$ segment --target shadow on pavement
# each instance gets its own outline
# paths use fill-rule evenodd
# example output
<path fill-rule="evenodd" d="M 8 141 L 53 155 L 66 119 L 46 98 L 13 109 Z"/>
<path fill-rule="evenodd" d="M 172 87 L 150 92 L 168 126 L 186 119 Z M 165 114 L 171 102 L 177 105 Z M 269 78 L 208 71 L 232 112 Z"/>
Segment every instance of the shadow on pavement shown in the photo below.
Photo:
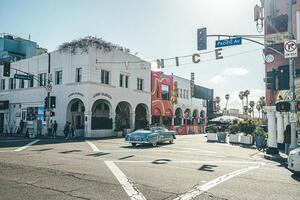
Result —
<path fill-rule="evenodd" d="M 172 145 L 168 143 L 160 143 L 155 147 L 153 147 L 152 144 L 138 144 L 135 146 L 130 145 L 126 146 L 121 146 L 121 148 L 134 149 L 143 149 L 156 148 L 162 146 Z"/>
<path fill-rule="evenodd" d="M 151 163 L 156 164 L 166 164 L 172 160 L 166 159 L 158 159 L 156 160 L 155 160 Z"/>
<path fill-rule="evenodd" d="M 110 154 L 111 153 L 98 152 L 100 153 L 89 154 L 85 156 L 88 156 L 98 157 L 102 156 Z"/>
<path fill-rule="evenodd" d="M 297 181 L 300 182 L 300 173 L 295 174 L 295 173 L 291 175 L 292 178 Z"/>
<path fill-rule="evenodd" d="M 53 150 L 53 148 L 47 148 L 43 149 L 31 150 L 32 151 L 36 151 L 41 152 L 46 151 Z"/>
<path fill-rule="evenodd" d="M 69 151 L 68 151 L 58 152 L 64 154 L 72 153 L 81 152 L 83 150 L 71 150 Z"/>
<path fill-rule="evenodd" d="M 135 156 L 133 155 L 129 155 L 131 156 L 127 156 L 120 158 L 118 159 L 120 160 L 124 160 Z"/>

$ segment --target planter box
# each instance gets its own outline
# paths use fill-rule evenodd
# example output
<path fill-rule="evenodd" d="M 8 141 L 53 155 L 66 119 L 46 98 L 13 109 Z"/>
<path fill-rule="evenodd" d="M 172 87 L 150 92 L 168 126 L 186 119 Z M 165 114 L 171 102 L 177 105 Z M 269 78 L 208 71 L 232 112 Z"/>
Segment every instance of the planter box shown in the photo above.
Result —
<path fill-rule="evenodd" d="M 210 142 L 217 142 L 218 140 L 218 138 L 217 133 L 207 133 L 207 141 Z"/>
<path fill-rule="evenodd" d="M 217 134 L 218 142 L 221 142 L 226 143 L 226 139 L 227 133 L 223 132 L 218 132 Z"/>
<path fill-rule="evenodd" d="M 255 143 L 257 148 L 261 148 L 262 147 L 265 140 L 265 138 L 261 136 L 256 136 L 255 139 Z"/>
<path fill-rule="evenodd" d="M 241 139 L 240 135 L 236 134 L 230 134 L 229 137 L 229 142 L 235 144 L 241 143 L 240 142 L 240 137 Z"/>
<path fill-rule="evenodd" d="M 246 136 L 242 135 L 241 138 L 241 144 L 252 145 L 253 143 L 253 136 L 249 135 Z"/>
<path fill-rule="evenodd" d="M 123 131 L 115 131 L 115 136 L 119 138 L 123 137 Z"/>

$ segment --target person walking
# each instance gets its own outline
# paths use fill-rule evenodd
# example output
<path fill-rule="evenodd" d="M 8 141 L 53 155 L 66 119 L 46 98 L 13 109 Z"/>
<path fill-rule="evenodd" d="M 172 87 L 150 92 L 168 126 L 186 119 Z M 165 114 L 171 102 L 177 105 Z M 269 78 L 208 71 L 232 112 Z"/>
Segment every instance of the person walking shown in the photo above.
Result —
<path fill-rule="evenodd" d="M 48 137 L 51 137 L 52 136 L 53 124 L 53 123 L 51 119 L 48 127 Z"/>
<path fill-rule="evenodd" d="M 57 124 L 56 120 L 54 120 L 52 132 L 53 138 L 56 138 L 57 134 L 57 128 L 58 124 Z"/>
<path fill-rule="evenodd" d="M 69 129 L 69 123 L 67 120 L 64 126 L 64 132 L 63 130 L 65 137 L 65 139 L 68 139 Z"/>
<path fill-rule="evenodd" d="M 37 137 L 41 137 L 42 135 L 42 127 L 43 129 L 42 124 L 42 120 L 39 118 L 37 121 Z"/>
<path fill-rule="evenodd" d="M 72 138 L 74 137 L 74 124 L 70 122 L 69 123 L 69 136 L 67 137 Z"/>
<path fill-rule="evenodd" d="M 22 135 L 23 135 L 24 127 L 25 124 L 24 123 L 22 119 L 19 124 L 19 134 Z"/>
<path fill-rule="evenodd" d="M 285 152 L 288 156 L 289 152 L 289 148 L 291 143 L 291 126 L 289 125 L 287 125 L 285 130 L 284 133 L 284 138 L 285 148 Z"/>

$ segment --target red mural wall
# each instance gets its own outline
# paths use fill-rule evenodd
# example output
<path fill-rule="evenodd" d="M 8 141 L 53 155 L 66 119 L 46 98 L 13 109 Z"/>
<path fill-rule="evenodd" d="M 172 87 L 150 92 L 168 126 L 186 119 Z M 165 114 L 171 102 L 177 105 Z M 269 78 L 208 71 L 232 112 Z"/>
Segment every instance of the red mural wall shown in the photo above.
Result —
<path fill-rule="evenodd" d="M 174 100 L 173 93 L 173 76 L 171 75 L 166 75 L 162 73 L 164 72 L 158 72 L 152 71 L 151 74 L 151 109 L 152 115 L 155 119 L 153 123 L 157 123 L 162 124 L 166 123 L 165 125 L 169 126 L 170 125 L 170 121 L 173 115 L 173 104 Z"/>

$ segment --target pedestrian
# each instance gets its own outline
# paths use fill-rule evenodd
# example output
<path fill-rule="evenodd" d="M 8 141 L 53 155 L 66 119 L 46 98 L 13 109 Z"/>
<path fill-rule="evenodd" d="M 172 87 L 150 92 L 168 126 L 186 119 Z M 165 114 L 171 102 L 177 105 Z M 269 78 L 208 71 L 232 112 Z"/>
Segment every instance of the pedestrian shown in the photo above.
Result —
<path fill-rule="evenodd" d="M 53 123 L 51 119 L 48 127 L 48 137 L 51 137 L 52 136 L 53 124 Z"/>
<path fill-rule="evenodd" d="M 68 139 L 69 129 L 69 123 L 67 120 L 64 126 L 64 132 L 63 130 L 65 137 L 65 139 Z"/>
<path fill-rule="evenodd" d="M 69 123 L 69 136 L 67 137 L 72 138 L 74 137 L 74 124 L 70 122 Z"/>
<path fill-rule="evenodd" d="M 57 135 L 57 128 L 58 124 L 57 124 L 56 120 L 54 120 L 52 134 L 55 139 Z"/>
<path fill-rule="evenodd" d="M 42 127 L 43 129 L 42 124 L 42 120 L 39 118 L 37 121 L 37 137 L 41 137 L 42 135 Z"/>
<path fill-rule="evenodd" d="M 22 135 L 23 133 L 24 127 L 24 123 L 22 119 L 19 124 L 19 134 Z"/>
<path fill-rule="evenodd" d="M 291 143 L 291 126 L 289 125 L 287 125 L 285 130 L 284 133 L 284 138 L 285 148 L 285 152 L 288 156 L 289 152 L 289 147 Z"/>

